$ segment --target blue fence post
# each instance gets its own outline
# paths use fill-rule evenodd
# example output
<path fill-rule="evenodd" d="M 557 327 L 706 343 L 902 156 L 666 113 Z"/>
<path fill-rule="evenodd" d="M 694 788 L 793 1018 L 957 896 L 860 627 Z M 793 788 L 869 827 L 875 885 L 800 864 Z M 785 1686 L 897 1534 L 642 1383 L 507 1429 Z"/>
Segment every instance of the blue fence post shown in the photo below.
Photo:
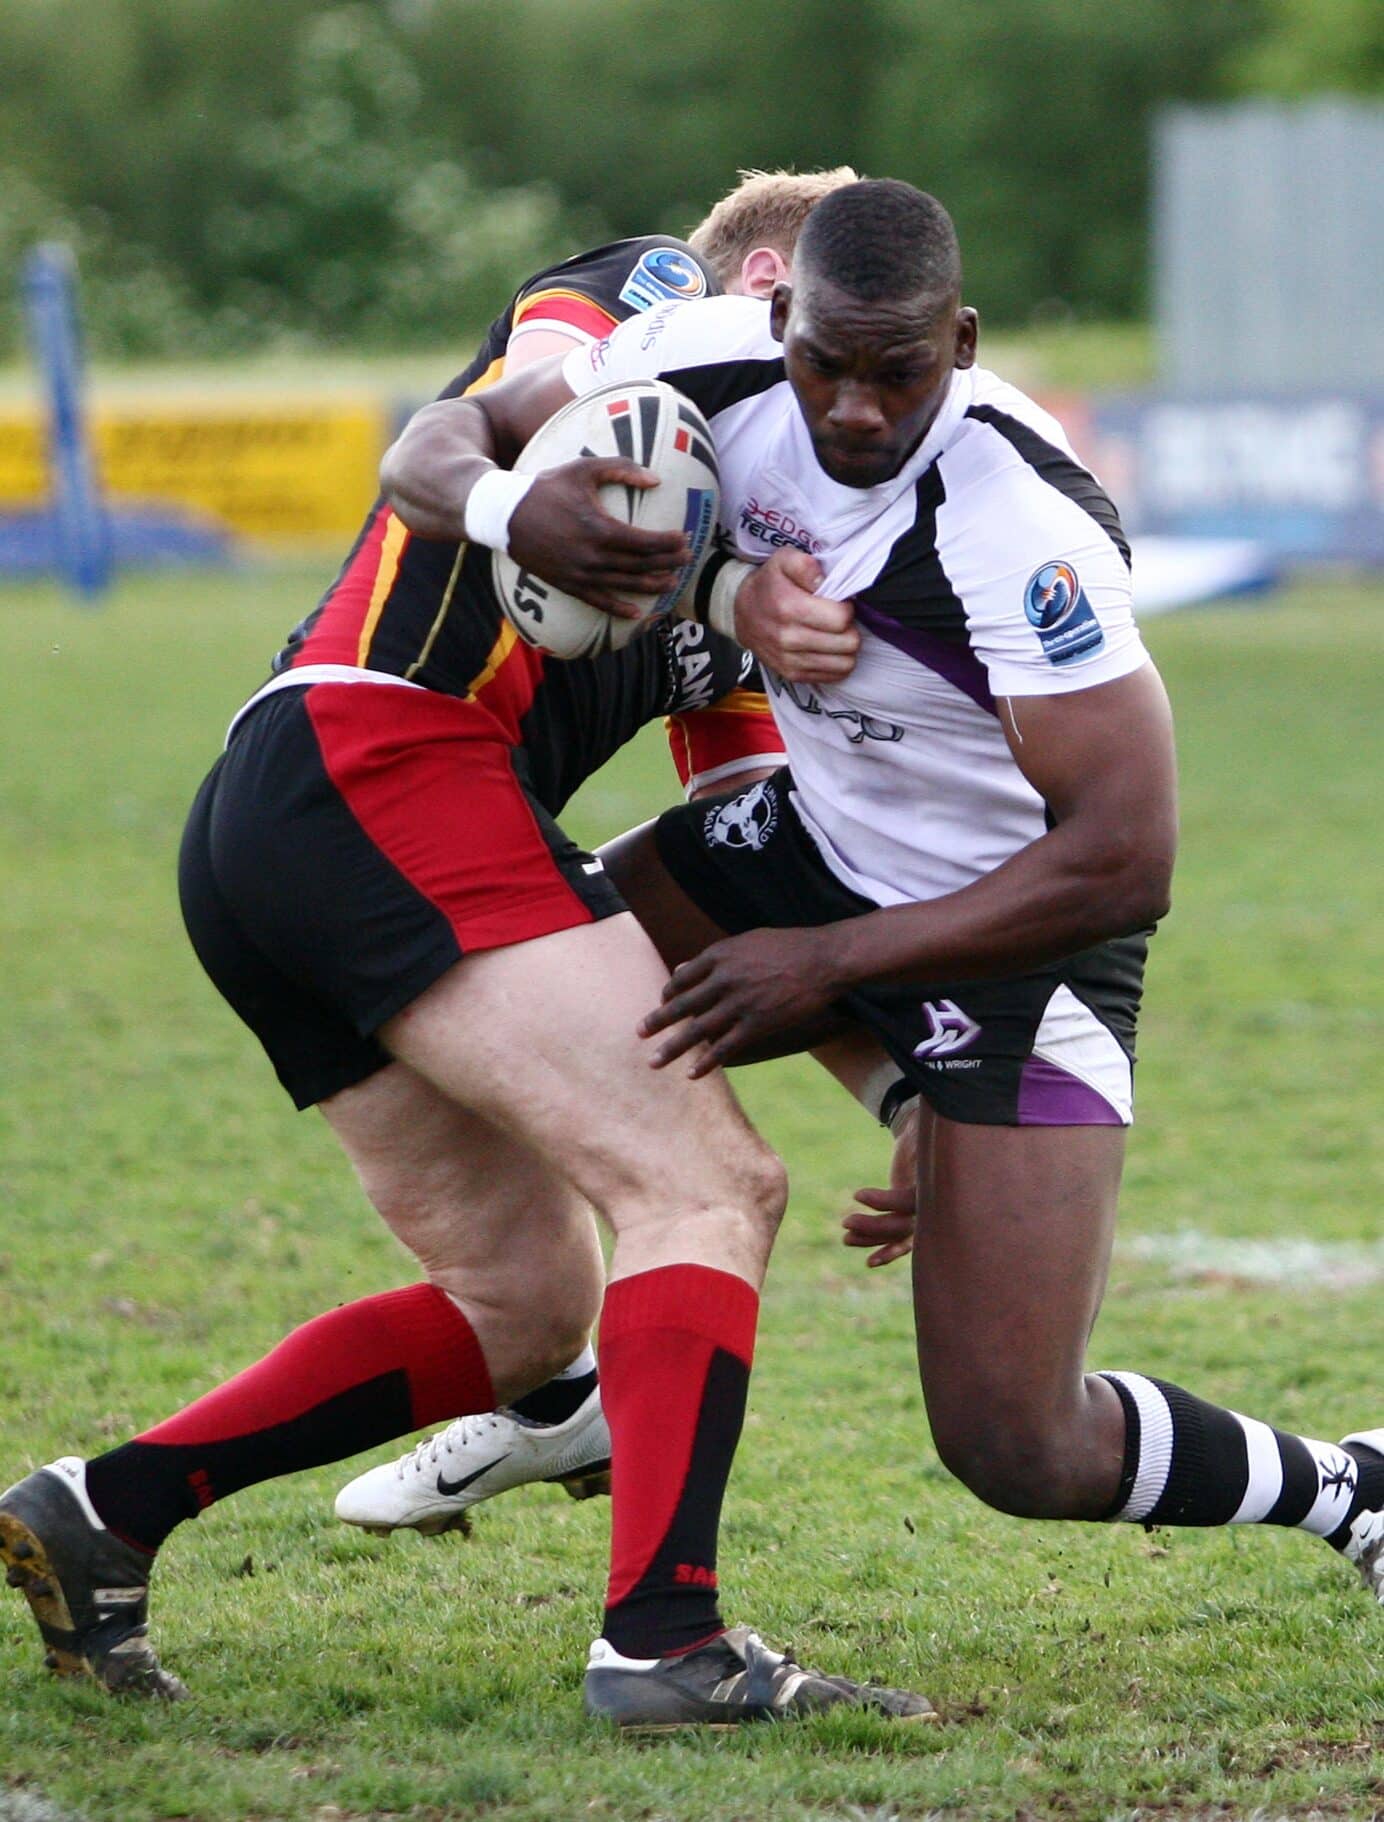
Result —
<path fill-rule="evenodd" d="M 50 505 L 55 547 L 61 569 L 78 592 L 90 601 L 106 590 L 111 578 L 111 529 L 101 496 L 82 404 L 83 361 L 76 298 L 75 262 L 69 247 L 52 242 L 35 247 L 25 262 L 22 280 L 25 310 L 32 353 L 46 394 Z"/>

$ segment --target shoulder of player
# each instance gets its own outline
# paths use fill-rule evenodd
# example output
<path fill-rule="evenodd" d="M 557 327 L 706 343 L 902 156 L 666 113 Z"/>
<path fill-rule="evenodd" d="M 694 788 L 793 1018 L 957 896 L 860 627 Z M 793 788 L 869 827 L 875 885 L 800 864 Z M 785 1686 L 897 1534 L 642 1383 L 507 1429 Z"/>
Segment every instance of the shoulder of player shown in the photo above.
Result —
<path fill-rule="evenodd" d="M 984 540 L 998 522 L 1007 526 L 1006 543 L 1015 544 L 1031 534 L 1040 542 L 1065 538 L 1082 547 L 1110 547 L 1128 567 L 1129 549 L 1116 508 L 1096 477 L 1078 458 L 1059 421 L 1020 390 L 981 372 L 959 430 L 937 463 L 939 497 L 938 537 Z"/>
<path fill-rule="evenodd" d="M 1023 427 L 1076 460 L 1065 427 L 1056 416 L 1032 397 L 987 369 L 977 368 L 971 374 L 970 398 L 962 426 L 972 435 L 988 426 L 1001 432 L 1013 425 Z"/>
<path fill-rule="evenodd" d="M 640 346 L 655 353 L 659 371 L 694 398 L 709 417 L 743 397 L 754 396 L 783 382 L 782 347 L 768 332 L 768 305 L 760 300 L 727 296 L 651 312 L 644 325 Z"/>
<path fill-rule="evenodd" d="M 716 295 L 720 289 L 713 271 L 686 242 L 669 235 L 648 235 L 609 242 L 576 255 L 531 277 L 516 294 L 514 308 L 521 312 L 542 294 L 567 290 L 579 292 L 604 305 L 613 322 L 652 309 L 667 301 L 692 301 Z"/>

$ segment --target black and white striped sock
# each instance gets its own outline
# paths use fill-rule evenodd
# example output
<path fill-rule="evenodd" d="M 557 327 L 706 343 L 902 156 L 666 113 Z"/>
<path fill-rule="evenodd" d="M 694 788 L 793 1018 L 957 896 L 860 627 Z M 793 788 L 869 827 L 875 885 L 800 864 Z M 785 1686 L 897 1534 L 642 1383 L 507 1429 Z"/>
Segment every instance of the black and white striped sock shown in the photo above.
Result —
<path fill-rule="evenodd" d="M 1154 1525 L 1191 1526 L 1260 1523 L 1302 1528 L 1341 1547 L 1358 1512 L 1384 1507 L 1384 1459 L 1273 1429 L 1265 1423 L 1210 1404 L 1169 1383 L 1129 1372 L 1104 1372 L 1125 1407 L 1126 1433 L 1124 1473 L 1108 1519 Z"/>

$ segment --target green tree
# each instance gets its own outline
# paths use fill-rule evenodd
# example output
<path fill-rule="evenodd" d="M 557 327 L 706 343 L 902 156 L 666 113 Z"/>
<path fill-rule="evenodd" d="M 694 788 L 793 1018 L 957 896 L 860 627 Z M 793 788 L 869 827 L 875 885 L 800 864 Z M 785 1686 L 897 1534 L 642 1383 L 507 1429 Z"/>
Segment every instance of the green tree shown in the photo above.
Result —
<path fill-rule="evenodd" d="M 1266 30 L 1233 60 L 1229 74 L 1233 85 L 1244 92 L 1296 96 L 1327 91 L 1375 95 L 1384 94 L 1384 11 L 1376 0 L 1270 0 Z"/>

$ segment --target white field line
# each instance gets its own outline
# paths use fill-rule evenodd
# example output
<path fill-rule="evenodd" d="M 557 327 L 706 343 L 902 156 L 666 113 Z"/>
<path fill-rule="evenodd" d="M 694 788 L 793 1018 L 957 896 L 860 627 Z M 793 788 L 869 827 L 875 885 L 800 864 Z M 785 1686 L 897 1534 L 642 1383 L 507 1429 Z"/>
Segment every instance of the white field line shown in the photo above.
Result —
<path fill-rule="evenodd" d="M 1117 1257 L 1131 1262 L 1163 1266 L 1175 1280 L 1225 1279 L 1283 1287 L 1349 1289 L 1384 1281 L 1384 1243 L 1323 1242 L 1280 1236 L 1229 1238 L 1184 1230 L 1172 1233 L 1129 1236 L 1118 1245 Z"/>
<path fill-rule="evenodd" d="M 9 1790 L 0 1789 L 0 1822 L 85 1822 L 78 1812 L 65 1809 L 36 1793 L 21 1789 Z"/>

